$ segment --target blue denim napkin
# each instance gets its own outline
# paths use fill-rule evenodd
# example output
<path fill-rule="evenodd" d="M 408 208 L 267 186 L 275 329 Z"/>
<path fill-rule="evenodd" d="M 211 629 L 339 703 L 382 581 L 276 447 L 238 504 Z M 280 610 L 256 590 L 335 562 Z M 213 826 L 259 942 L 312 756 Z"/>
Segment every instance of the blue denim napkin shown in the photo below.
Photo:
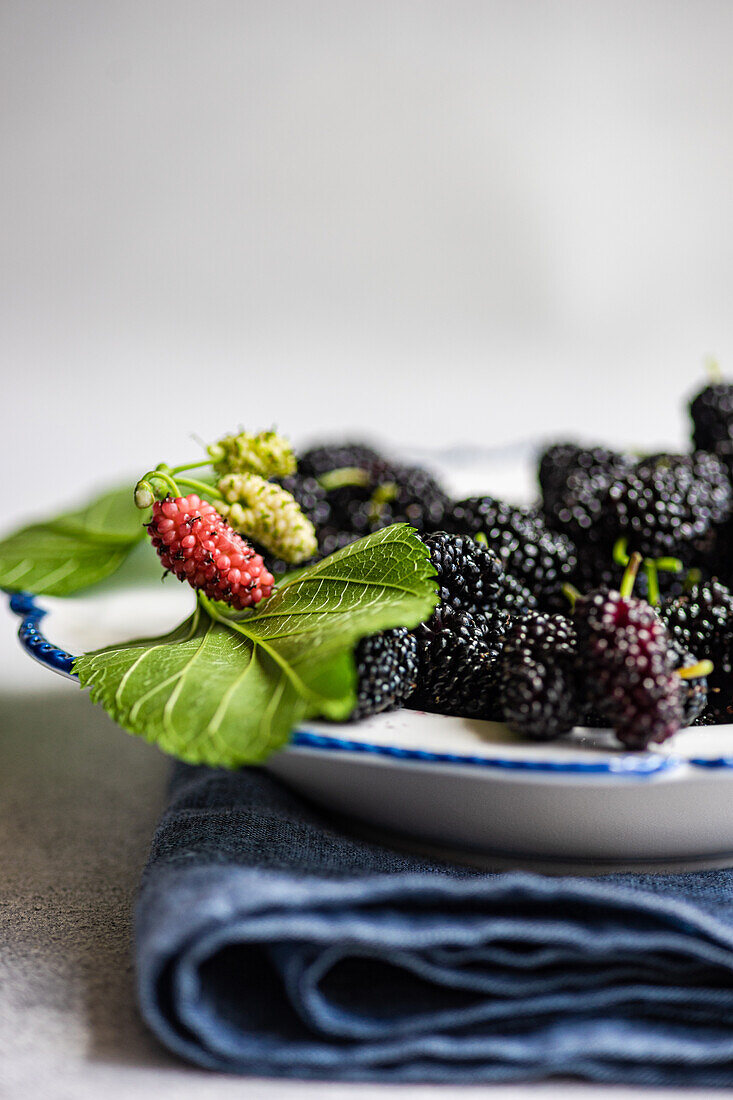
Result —
<path fill-rule="evenodd" d="M 733 871 L 563 879 L 516 873 L 489 874 L 432 862 L 352 837 L 263 771 L 222 772 L 179 766 L 170 805 L 157 828 L 137 907 L 137 967 L 143 1018 L 169 1048 L 196 1063 L 219 1070 L 306 1078 L 467 1083 L 571 1075 L 599 1081 L 652 1084 L 733 1085 Z"/>

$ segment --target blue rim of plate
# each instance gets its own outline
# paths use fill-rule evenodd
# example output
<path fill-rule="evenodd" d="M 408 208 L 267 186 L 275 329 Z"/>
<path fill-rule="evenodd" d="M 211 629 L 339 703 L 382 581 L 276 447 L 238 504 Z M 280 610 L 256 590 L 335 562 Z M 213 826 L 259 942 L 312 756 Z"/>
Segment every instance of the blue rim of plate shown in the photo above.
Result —
<path fill-rule="evenodd" d="M 673 772 L 685 766 L 708 770 L 733 769 L 733 757 L 701 758 L 687 758 L 650 753 L 638 754 L 618 754 L 601 761 L 556 761 L 461 755 L 375 744 L 325 735 L 302 729 L 294 733 L 290 746 L 323 751 L 356 753 L 424 763 L 463 765 L 506 771 L 585 775 L 603 775 L 626 778 L 643 779 Z M 7 593 L 11 611 L 21 618 L 18 635 L 22 648 L 37 661 L 46 667 L 71 679 L 77 679 L 72 669 L 75 656 L 50 642 L 40 628 L 40 621 L 49 613 L 37 603 L 35 597 L 28 593 Z"/>

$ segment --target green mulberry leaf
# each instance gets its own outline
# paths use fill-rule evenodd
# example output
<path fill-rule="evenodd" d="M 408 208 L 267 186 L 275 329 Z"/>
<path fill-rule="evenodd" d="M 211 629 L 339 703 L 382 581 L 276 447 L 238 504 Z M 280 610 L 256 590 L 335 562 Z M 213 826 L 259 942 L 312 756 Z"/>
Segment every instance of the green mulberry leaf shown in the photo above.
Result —
<path fill-rule="evenodd" d="M 261 761 L 287 741 L 294 727 L 308 717 L 347 718 L 354 708 L 356 679 L 352 648 L 361 637 L 397 626 L 413 627 L 430 616 L 437 601 L 435 574 L 425 545 L 409 526 L 399 523 L 354 543 L 285 581 L 258 613 L 235 617 L 221 605 L 201 599 L 193 615 L 169 635 L 112 646 L 77 659 L 74 666 L 81 683 L 121 726 L 186 761 L 230 768 Z"/>
<path fill-rule="evenodd" d="M 108 492 L 96 498 L 85 508 L 60 515 L 49 521 L 24 527 L 0 542 L 0 587 L 15 591 L 23 590 L 38 594 L 66 596 L 106 578 L 120 566 L 132 548 L 145 537 L 141 514 L 135 506 L 131 491 L 128 487 Z"/>

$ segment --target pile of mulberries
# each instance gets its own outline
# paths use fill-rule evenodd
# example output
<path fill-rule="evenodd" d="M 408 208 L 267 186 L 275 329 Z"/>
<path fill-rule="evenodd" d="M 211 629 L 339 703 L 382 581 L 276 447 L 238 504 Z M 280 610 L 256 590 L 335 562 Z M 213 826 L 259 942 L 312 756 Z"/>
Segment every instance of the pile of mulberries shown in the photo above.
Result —
<path fill-rule="evenodd" d="M 320 556 L 391 522 L 410 522 L 421 536 L 436 572 L 438 604 L 431 618 L 411 631 L 390 632 L 362 641 L 357 652 L 358 700 L 355 718 L 400 706 L 504 722 L 521 736 L 547 741 L 587 725 L 610 726 L 623 746 L 636 750 L 664 741 L 682 727 L 733 721 L 733 384 L 717 383 L 704 388 L 689 404 L 693 427 L 690 452 L 639 454 L 564 441 L 548 445 L 538 456 L 539 501 L 527 508 L 485 495 L 453 501 L 431 472 L 394 461 L 365 443 L 323 444 L 298 456 L 298 473 L 281 479 L 315 527 Z"/>
<path fill-rule="evenodd" d="M 443 517 L 452 503 L 449 496 L 432 473 L 423 467 L 397 462 L 363 442 L 343 442 L 312 447 L 297 456 L 297 472 L 277 479 L 279 484 L 291 494 L 314 527 L 318 546 L 310 561 L 316 561 L 368 534 L 397 522 L 407 522 L 420 532 L 436 531 L 443 526 Z M 284 572 L 289 566 L 286 562 L 270 556 L 268 565 L 274 573 Z"/>
<path fill-rule="evenodd" d="M 451 508 L 444 521 L 445 529 L 473 537 L 481 535 L 497 554 L 508 572 L 535 596 L 540 607 L 544 609 L 556 609 L 567 606 L 562 598 L 562 586 L 572 580 L 577 570 L 577 559 L 574 546 L 569 538 L 548 528 L 543 518 L 536 509 L 519 508 L 487 496 L 470 498 L 460 501 Z"/>

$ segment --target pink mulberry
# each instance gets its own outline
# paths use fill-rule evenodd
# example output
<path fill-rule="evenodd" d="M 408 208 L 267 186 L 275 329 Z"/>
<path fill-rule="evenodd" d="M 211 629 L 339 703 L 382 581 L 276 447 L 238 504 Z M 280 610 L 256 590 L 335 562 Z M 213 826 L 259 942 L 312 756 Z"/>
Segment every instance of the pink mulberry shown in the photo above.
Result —
<path fill-rule="evenodd" d="M 187 497 L 155 502 L 148 531 L 164 567 L 211 599 L 225 602 L 238 610 L 254 605 L 270 595 L 275 580 L 263 565 L 263 560 L 245 540 L 231 528 L 211 504 L 192 494 Z"/>

